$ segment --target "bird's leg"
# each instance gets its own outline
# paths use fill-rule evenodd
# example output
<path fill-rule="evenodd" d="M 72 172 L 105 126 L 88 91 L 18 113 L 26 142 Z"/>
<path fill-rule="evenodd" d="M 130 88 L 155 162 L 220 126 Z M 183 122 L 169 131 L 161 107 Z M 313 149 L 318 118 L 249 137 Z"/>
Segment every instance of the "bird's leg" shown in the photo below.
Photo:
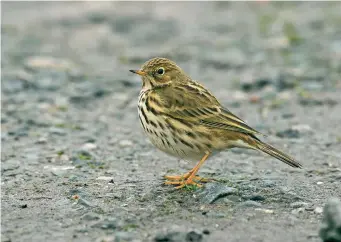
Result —
<path fill-rule="evenodd" d="M 166 180 L 167 179 L 171 181 L 166 181 L 165 184 L 172 185 L 180 185 L 176 187 L 178 189 L 183 187 L 186 185 L 195 185 L 199 187 L 203 186 L 197 183 L 197 182 L 201 181 L 202 182 L 206 182 L 209 180 L 207 179 L 201 178 L 198 176 L 196 176 L 196 174 L 202 165 L 206 160 L 209 157 L 210 153 L 206 153 L 203 157 L 194 168 L 190 171 L 186 173 L 182 176 L 165 176 Z"/>

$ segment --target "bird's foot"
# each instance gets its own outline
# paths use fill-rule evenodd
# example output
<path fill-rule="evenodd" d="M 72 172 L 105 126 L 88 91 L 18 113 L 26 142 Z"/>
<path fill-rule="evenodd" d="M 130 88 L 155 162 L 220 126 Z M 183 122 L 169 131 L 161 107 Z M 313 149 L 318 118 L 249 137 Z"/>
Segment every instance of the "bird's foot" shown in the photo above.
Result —
<path fill-rule="evenodd" d="M 175 187 L 177 189 L 181 188 L 187 185 L 193 185 L 198 187 L 202 187 L 202 185 L 197 182 L 201 182 L 205 183 L 210 181 L 212 179 L 203 178 L 199 176 L 194 176 L 191 178 L 190 179 L 191 173 L 189 172 L 183 175 L 173 176 L 165 176 L 166 179 L 165 184 L 168 185 L 179 185 Z"/>
<path fill-rule="evenodd" d="M 168 185 L 178 185 L 174 188 L 178 189 L 182 188 L 186 186 L 191 186 L 202 187 L 202 185 L 196 182 L 191 179 L 186 179 L 188 180 L 184 180 L 180 181 L 181 180 L 175 181 L 166 181 L 165 184 Z"/>

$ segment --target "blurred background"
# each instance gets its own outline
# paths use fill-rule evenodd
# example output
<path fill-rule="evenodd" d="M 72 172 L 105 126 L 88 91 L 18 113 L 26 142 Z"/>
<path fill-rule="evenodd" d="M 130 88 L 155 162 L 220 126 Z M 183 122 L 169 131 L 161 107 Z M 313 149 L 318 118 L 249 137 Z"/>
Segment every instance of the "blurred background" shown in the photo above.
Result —
<path fill-rule="evenodd" d="M 313 199 L 320 208 L 328 196 L 335 193 L 340 164 L 340 146 L 341 36 L 341 2 L 279 2 L 265 1 L 243 2 L 123 2 L 116 1 L 43 2 L 2 2 L 1 84 L 2 190 L 2 237 L 12 241 L 32 239 L 39 240 L 77 238 L 82 242 L 119 231 L 122 238 L 153 238 L 157 232 L 172 225 L 185 229 L 194 227 L 210 229 L 216 241 L 224 241 L 225 232 L 237 241 L 247 241 L 252 233 L 253 240 L 271 241 L 278 236 L 278 241 L 297 241 L 316 232 L 319 213 L 304 214 L 294 232 L 289 226 L 278 231 L 271 219 L 247 220 L 264 227 L 251 232 L 245 220 L 241 225 L 233 220 L 222 231 L 213 225 L 219 223 L 219 216 L 191 221 L 168 215 L 173 211 L 196 217 L 191 199 L 184 204 L 169 201 L 186 199 L 179 195 L 169 196 L 159 179 L 165 173 L 172 170 L 182 173 L 193 165 L 169 157 L 157 151 L 149 144 L 140 127 L 137 114 L 137 99 L 141 84 L 140 78 L 127 70 L 139 68 L 148 59 L 158 56 L 172 59 L 187 73 L 210 89 L 226 107 L 263 133 L 270 135 L 269 139 L 301 161 L 310 171 L 288 175 L 287 169 L 279 163 L 252 152 L 233 152 L 221 154 L 204 169 L 203 173 L 234 180 L 245 177 L 254 184 L 265 177 L 276 184 L 262 195 L 272 208 L 292 212 L 289 204 L 299 197 L 308 204 Z M 280 184 L 293 187 L 295 195 L 284 192 L 278 201 L 271 200 Z M 43 227 L 38 234 L 31 224 Z M 321 180 L 325 182 L 318 187 L 311 186 Z M 289 221 L 286 215 L 280 214 L 283 222 Z M 83 219 L 90 207 L 92 213 Z M 237 219 L 245 217 L 241 210 Z M 309 239 L 318 241 L 315 235 Z"/>

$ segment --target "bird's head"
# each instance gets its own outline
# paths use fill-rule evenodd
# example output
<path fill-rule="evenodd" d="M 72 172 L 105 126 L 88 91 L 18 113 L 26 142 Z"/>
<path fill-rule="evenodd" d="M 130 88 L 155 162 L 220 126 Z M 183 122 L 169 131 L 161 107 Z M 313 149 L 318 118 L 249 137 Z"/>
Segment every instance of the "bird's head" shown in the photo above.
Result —
<path fill-rule="evenodd" d="M 141 69 L 137 70 L 129 70 L 132 72 L 141 76 L 143 83 L 143 89 L 151 89 L 157 87 L 167 86 L 173 83 L 185 80 L 187 79 L 187 76 L 180 67 L 176 65 L 176 63 L 168 59 L 164 58 L 154 58 L 149 60 L 142 65 Z"/>

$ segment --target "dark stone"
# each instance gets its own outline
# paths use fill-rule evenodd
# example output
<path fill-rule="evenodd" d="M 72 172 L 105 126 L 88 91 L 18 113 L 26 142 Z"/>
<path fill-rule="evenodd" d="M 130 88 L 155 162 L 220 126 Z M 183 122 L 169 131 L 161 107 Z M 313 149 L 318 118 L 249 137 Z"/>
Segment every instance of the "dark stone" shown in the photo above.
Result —
<path fill-rule="evenodd" d="M 8 134 L 10 136 L 19 137 L 23 137 L 28 136 L 28 132 L 30 128 L 28 127 L 30 126 L 26 125 L 24 126 L 19 128 L 13 131 L 9 131 Z"/>
<path fill-rule="evenodd" d="M 272 81 L 268 79 L 261 78 L 251 82 L 245 82 L 241 84 L 241 89 L 244 91 L 248 92 L 256 90 L 260 90 L 264 88 L 266 86 L 271 85 Z"/>
<path fill-rule="evenodd" d="M 251 196 L 250 195 L 249 200 L 254 201 L 264 201 L 265 199 L 265 197 L 259 194 L 255 194 Z"/>
<path fill-rule="evenodd" d="M 284 119 L 288 119 L 294 117 L 294 114 L 290 113 L 286 113 L 282 114 L 282 116 Z"/>
<path fill-rule="evenodd" d="M 306 98 L 301 98 L 299 102 L 301 105 L 306 106 L 320 106 L 324 105 L 331 106 L 335 106 L 337 103 L 337 101 L 330 99 L 324 99 Z"/>
<path fill-rule="evenodd" d="M 298 130 L 289 129 L 285 129 L 287 130 L 280 131 L 276 133 L 276 137 L 277 136 L 281 138 L 299 138 L 300 136 L 300 134 Z"/>
<path fill-rule="evenodd" d="M 108 20 L 106 15 L 100 12 L 92 12 L 87 15 L 88 20 L 92 23 L 96 24 L 100 24 Z"/>
<path fill-rule="evenodd" d="M 197 242 L 202 241 L 203 237 L 202 234 L 197 233 L 194 231 L 190 231 L 192 232 L 187 233 L 186 237 L 186 241 L 191 242 Z"/>
<path fill-rule="evenodd" d="M 177 232 L 169 232 L 171 233 L 157 235 L 154 239 L 155 242 L 198 242 L 202 241 L 203 237 L 202 234 L 200 234 L 194 231 L 191 231 L 187 233 Z"/>
<path fill-rule="evenodd" d="M 123 85 L 125 87 L 134 87 L 142 85 L 140 84 L 141 83 L 132 78 L 131 80 L 129 79 L 122 80 L 120 81 Z"/>
<path fill-rule="evenodd" d="M 109 94 L 110 92 L 109 90 L 98 88 L 100 89 L 95 90 L 93 93 L 93 97 L 98 98 L 104 97 L 105 96 Z"/>
<path fill-rule="evenodd" d="M 323 214 L 322 225 L 321 223 L 319 234 L 322 241 L 327 242 L 340 242 L 341 240 L 341 201 L 337 198 L 331 198 L 327 203 L 324 208 Z"/>
<path fill-rule="evenodd" d="M 119 219 L 113 218 L 108 218 L 110 219 L 105 219 L 91 226 L 91 227 L 96 228 L 100 228 L 104 230 L 115 230 L 122 226 L 122 224 L 117 220 Z"/>

